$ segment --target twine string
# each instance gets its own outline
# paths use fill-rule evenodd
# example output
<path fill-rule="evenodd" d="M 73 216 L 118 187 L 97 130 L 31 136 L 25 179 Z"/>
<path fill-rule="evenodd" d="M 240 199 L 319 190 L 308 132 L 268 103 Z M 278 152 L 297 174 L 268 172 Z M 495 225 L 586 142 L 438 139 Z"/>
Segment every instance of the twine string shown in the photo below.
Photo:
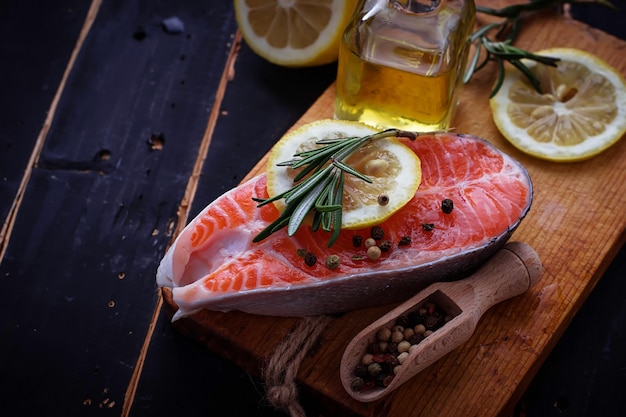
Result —
<path fill-rule="evenodd" d="M 273 407 L 288 412 L 291 417 L 305 417 L 306 415 L 300 403 L 296 382 L 296 378 L 301 364 L 323 331 L 332 320 L 331 316 L 322 316 L 306 317 L 300 321 L 294 330 L 278 345 L 269 359 L 263 373 L 267 398 Z"/>

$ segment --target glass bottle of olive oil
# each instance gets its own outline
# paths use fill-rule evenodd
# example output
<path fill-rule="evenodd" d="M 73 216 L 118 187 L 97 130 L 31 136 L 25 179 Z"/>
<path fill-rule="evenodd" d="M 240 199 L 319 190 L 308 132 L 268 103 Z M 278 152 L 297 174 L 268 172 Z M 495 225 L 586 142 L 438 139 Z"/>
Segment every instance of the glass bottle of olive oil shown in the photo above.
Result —
<path fill-rule="evenodd" d="M 416 131 L 444 130 L 448 128 L 456 105 L 456 93 L 461 82 L 466 63 L 470 36 L 473 30 L 475 17 L 474 0 L 361 0 L 353 18 L 346 28 L 340 47 L 336 88 L 335 117 L 339 119 L 357 120 L 381 129 L 390 127 Z"/>

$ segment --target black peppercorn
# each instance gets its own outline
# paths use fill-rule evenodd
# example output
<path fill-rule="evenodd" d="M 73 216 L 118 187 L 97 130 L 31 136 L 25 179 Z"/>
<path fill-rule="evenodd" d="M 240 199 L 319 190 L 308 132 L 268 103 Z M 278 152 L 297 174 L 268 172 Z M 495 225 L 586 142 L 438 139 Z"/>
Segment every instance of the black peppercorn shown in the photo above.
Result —
<path fill-rule="evenodd" d="M 436 316 L 432 315 L 429 315 L 425 317 L 424 322 L 424 326 L 428 329 L 432 330 L 433 329 L 437 326 L 438 320 Z"/>
<path fill-rule="evenodd" d="M 424 338 L 423 334 L 416 333 L 407 340 L 412 344 L 410 345 L 415 345 L 421 342 Z"/>
<path fill-rule="evenodd" d="M 446 214 L 450 214 L 452 212 L 453 208 L 453 201 L 450 199 L 447 198 L 442 201 L 441 206 L 442 211 Z"/>
<path fill-rule="evenodd" d="M 360 364 L 356 366 L 354 373 L 355 376 L 358 377 L 362 378 L 367 376 L 368 374 L 367 366 L 363 364 Z"/>
<path fill-rule="evenodd" d="M 372 238 L 376 240 L 380 240 L 383 239 L 385 234 L 383 229 L 379 226 L 373 226 L 370 231 L 370 234 Z"/>
<path fill-rule="evenodd" d="M 361 246 L 363 241 L 363 237 L 359 235 L 354 235 L 352 238 L 352 242 L 355 248 L 356 246 L 357 248 Z"/>
<path fill-rule="evenodd" d="M 388 240 L 385 240 L 380 243 L 379 247 L 382 252 L 387 252 L 392 249 L 393 244 L 392 243 L 392 242 Z"/>
<path fill-rule="evenodd" d="M 304 261 L 306 265 L 311 267 L 315 265 L 317 261 L 317 257 L 313 253 L 309 252 L 307 252 L 304 258 Z"/>
<path fill-rule="evenodd" d="M 411 244 L 411 237 L 409 236 L 403 236 L 400 240 L 398 244 L 398 246 L 406 246 Z"/>
<path fill-rule="evenodd" d="M 432 223 L 422 223 L 422 229 L 425 231 L 432 231 L 434 228 L 434 224 Z"/>

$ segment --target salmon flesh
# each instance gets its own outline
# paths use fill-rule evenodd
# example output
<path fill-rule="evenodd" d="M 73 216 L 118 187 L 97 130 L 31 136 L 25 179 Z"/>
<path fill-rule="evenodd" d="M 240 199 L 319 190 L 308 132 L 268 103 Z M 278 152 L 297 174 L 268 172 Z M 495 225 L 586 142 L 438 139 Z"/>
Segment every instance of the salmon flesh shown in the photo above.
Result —
<path fill-rule="evenodd" d="M 253 314 L 296 317 L 338 313 L 365 307 L 404 300 L 433 282 L 459 279 L 469 274 L 506 243 L 530 208 L 533 192 L 530 177 L 523 166 L 485 140 L 469 135 L 447 133 L 420 136 L 414 141 L 402 139 L 421 159 L 422 181 L 413 199 L 380 226 L 389 249 L 377 260 L 369 260 L 363 245 L 354 245 L 370 237 L 371 229 L 341 231 L 339 239 L 328 249 L 329 233 L 303 226 L 291 237 L 284 228 L 255 244 L 252 239 L 280 214 L 271 203 L 258 208 L 254 199 L 267 199 L 265 174 L 259 175 L 220 196 L 187 225 L 165 254 L 157 271 L 157 285 L 172 288 L 172 297 L 178 308 L 173 320 L 191 315 L 203 309 L 218 311 L 238 310 Z M 334 270 L 325 265 L 325 257 L 332 254 L 339 255 L 340 263 Z M 303 256 L 306 252 L 315 255 L 316 262 L 309 267 Z"/>

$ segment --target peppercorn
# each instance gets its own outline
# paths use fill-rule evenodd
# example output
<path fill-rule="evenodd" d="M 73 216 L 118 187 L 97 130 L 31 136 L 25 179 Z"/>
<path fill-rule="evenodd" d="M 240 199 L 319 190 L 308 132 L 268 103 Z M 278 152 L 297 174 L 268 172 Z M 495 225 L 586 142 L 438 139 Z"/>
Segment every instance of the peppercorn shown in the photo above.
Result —
<path fill-rule="evenodd" d="M 374 362 L 368 365 L 368 372 L 370 375 L 375 377 L 375 376 L 379 375 L 382 371 L 383 370 L 381 364 L 377 362 Z"/>
<path fill-rule="evenodd" d="M 367 249 L 372 246 L 374 246 L 376 245 L 376 241 L 372 238 L 367 238 L 365 241 L 365 248 Z"/>
<path fill-rule="evenodd" d="M 311 252 L 307 252 L 304 258 L 304 261 L 307 266 L 311 267 L 315 265 L 317 261 L 317 257 Z"/>
<path fill-rule="evenodd" d="M 403 332 L 404 332 L 405 328 L 404 323 L 401 323 L 399 318 L 397 322 L 396 320 L 396 324 L 391 328 L 392 333 L 396 331 Z"/>
<path fill-rule="evenodd" d="M 390 341 L 389 340 L 391 336 L 391 331 L 389 328 L 383 327 L 377 333 L 377 340 L 384 342 Z"/>
<path fill-rule="evenodd" d="M 422 223 L 422 229 L 425 231 L 432 231 L 434 228 L 434 224 L 432 223 Z"/>
<path fill-rule="evenodd" d="M 394 377 L 400 370 L 403 363 L 407 362 L 410 355 L 415 354 L 418 344 L 453 317 L 428 299 L 420 308 L 398 317 L 391 326 L 381 328 L 377 331 L 375 340 L 370 343 L 361 359 L 361 364 L 356 365 L 353 374 L 355 380 L 353 390 L 366 391 L 376 388 L 384 388 L 390 384 Z M 355 379 L 361 377 L 361 382 Z"/>
<path fill-rule="evenodd" d="M 398 243 L 398 246 L 407 246 L 411 244 L 411 237 L 409 236 L 403 236 Z"/>
<path fill-rule="evenodd" d="M 384 240 L 378 245 L 382 252 L 387 252 L 392 249 L 393 244 L 392 243 L 392 242 L 388 240 Z"/>
<path fill-rule="evenodd" d="M 362 364 L 358 364 L 355 368 L 354 375 L 361 378 L 366 377 L 368 373 L 367 370 L 367 365 Z"/>
<path fill-rule="evenodd" d="M 383 227 L 376 225 L 378 226 L 373 226 L 370 231 L 370 235 L 373 239 L 378 240 L 379 240 L 383 239 L 385 234 L 383 229 L 381 228 Z"/>
<path fill-rule="evenodd" d="M 415 333 L 408 339 L 407 339 L 411 345 L 416 345 L 421 342 L 424 338 L 423 334 L 419 333 Z M 426 331 L 425 329 L 424 332 Z"/>
<path fill-rule="evenodd" d="M 409 355 L 408 350 L 407 351 L 401 352 L 398 356 L 398 361 L 400 365 L 403 364 L 406 359 Z"/>
<path fill-rule="evenodd" d="M 392 369 L 399 364 L 399 361 L 396 355 L 392 354 L 388 354 L 386 357 L 384 362 L 388 369 Z"/>
<path fill-rule="evenodd" d="M 402 341 L 398 343 L 397 348 L 398 352 L 402 353 L 403 352 L 407 352 L 409 349 L 411 345 L 411 343 L 410 342 L 406 340 L 402 340 Z"/>
<path fill-rule="evenodd" d="M 415 333 L 414 329 L 410 327 L 407 328 L 406 327 L 403 333 L 405 339 L 408 340 L 412 337 Z"/>
<path fill-rule="evenodd" d="M 421 324 L 417 324 L 414 328 L 414 332 L 417 334 L 423 334 L 426 330 L 424 324 L 419 323 Z"/>
<path fill-rule="evenodd" d="M 424 321 L 424 325 L 427 330 L 429 329 L 431 330 L 435 328 L 438 322 L 437 317 L 433 316 L 434 315 L 430 315 L 426 317 Z"/>
<path fill-rule="evenodd" d="M 381 254 L 381 250 L 378 246 L 374 245 L 375 246 L 370 246 L 367 250 L 367 255 L 369 259 L 373 260 L 377 260 L 380 258 Z"/>
<path fill-rule="evenodd" d="M 393 373 L 391 374 L 386 376 L 382 381 L 383 388 L 384 387 L 388 387 L 391 383 L 394 378 L 395 375 Z"/>
<path fill-rule="evenodd" d="M 354 235 L 352 238 L 352 242 L 354 247 L 360 247 L 362 243 L 363 239 L 362 236 L 358 235 Z"/>
<path fill-rule="evenodd" d="M 378 196 L 377 201 L 380 206 L 386 206 L 389 202 L 389 196 L 386 194 L 382 194 Z"/>
<path fill-rule="evenodd" d="M 404 339 L 404 336 L 403 331 L 399 330 L 394 330 L 396 331 L 392 331 L 391 337 L 391 341 L 393 342 L 398 343 Z"/>
<path fill-rule="evenodd" d="M 364 382 L 363 378 L 357 377 L 355 377 L 351 382 L 351 386 L 352 390 L 356 391 L 360 391 L 364 384 Z"/>
<path fill-rule="evenodd" d="M 325 264 L 329 269 L 335 269 L 339 267 L 340 263 L 340 257 L 337 255 L 333 254 L 326 257 Z"/>
<path fill-rule="evenodd" d="M 453 201 L 450 199 L 447 198 L 442 201 L 441 206 L 442 211 L 446 214 L 450 214 L 453 210 Z"/>
<path fill-rule="evenodd" d="M 304 258 L 306 256 L 307 252 L 307 250 L 305 249 L 297 249 L 297 255 L 300 257 Z"/>

